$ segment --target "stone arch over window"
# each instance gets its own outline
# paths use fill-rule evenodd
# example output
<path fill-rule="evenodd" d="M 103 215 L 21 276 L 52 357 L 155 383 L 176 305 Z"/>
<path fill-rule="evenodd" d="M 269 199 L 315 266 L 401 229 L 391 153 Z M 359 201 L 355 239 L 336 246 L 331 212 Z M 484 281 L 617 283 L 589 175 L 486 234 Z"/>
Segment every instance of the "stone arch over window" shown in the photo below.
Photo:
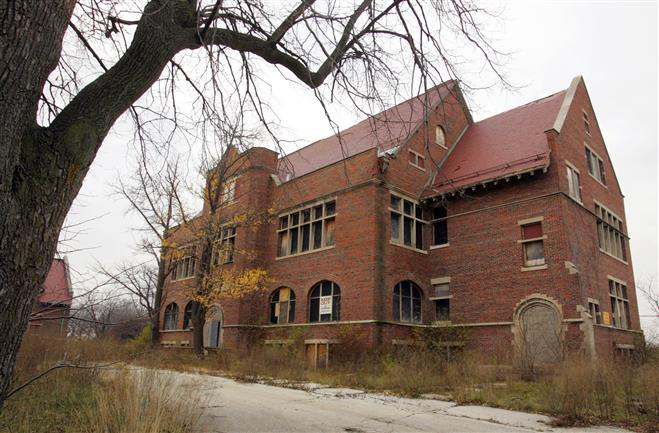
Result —
<path fill-rule="evenodd" d="M 513 331 L 515 335 L 518 362 L 520 366 L 527 371 L 533 372 L 539 366 L 555 363 L 561 359 L 563 354 L 562 339 L 562 314 L 560 306 L 552 299 L 543 295 L 532 295 L 521 301 L 515 310 Z"/>
<path fill-rule="evenodd" d="M 340 320 L 340 297 L 341 299 L 340 287 L 332 281 L 325 280 L 315 284 L 311 289 L 309 297 L 310 302 L 309 317 L 309 322 L 315 322 L 336 321 Z"/>
<path fill-rule="evenodd" d="M 165 310 L 164 319 L 164 330 L 173 330 L 177 329 L 178 313 L 178 305 L 175 303 L 171 303 L 166 306 Z"/>
<path fill-rule="evenodd" d="M 203 334 L 204 347 L 211 348 L 217 348 L 221 347 L 223 340 L 223 310 L 219 305 L 215 304 L 207 310 L 204 327 Z"/>
<path fill-rule="evenodd" d="M 407 280 L 397 283 L 393 290 L 393 320 L 397 321 L 413 323 L 421 323 L 422 319 L 421 306 L 423 296 L 420 287 L 412 281 Z"/>
<path fill-rule="evenodd" d="M 280 324 L 295 323 L 295 307 L 296 297 L 294 291 L 287 287 L 280 287 L 271 294 L 270 299 L 270 317 L 269 322 L 272 324 Z"/>
<path fill-rule="evenodd" d="M 189 301 L 186 305 L 185 307 L 183 321 L 183 329 L 190 329 L 192 326 L 192 313 L 194 302 L 195 301 Z"/>

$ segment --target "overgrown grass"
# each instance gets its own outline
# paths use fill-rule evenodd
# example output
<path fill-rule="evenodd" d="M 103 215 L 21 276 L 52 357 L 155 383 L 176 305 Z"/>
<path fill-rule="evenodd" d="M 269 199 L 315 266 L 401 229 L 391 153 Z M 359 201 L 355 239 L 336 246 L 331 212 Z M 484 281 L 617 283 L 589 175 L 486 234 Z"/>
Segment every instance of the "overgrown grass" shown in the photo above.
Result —
<path fill-rule="evenodd" d="M 209 354 L 204 360 L 197 359 L 190 352 L 169 349 L 151 353 L 137 361 L 153 367 L 223 374 L 246 380 L 288 380 L 294 387 L 296 382 L 314 382 L 336 387 L 350 387 L 414 397 L 430 394 L 464 403 L 471 403 L 553 415 L 561 425 L 611 423 L 637 427 L 648 432 L 656 432 L 659 424 L 659 360 L 656 353 L 639 363 L 628 359 L 622 359 L 593 362 L 575 355 L 557 366 L 555 370 L 539 376 L 535 381 L 525 381 L 509 366 L 497 365 L 475 353 L 465 353 L 448 361 L 442 353 L 419 347 L 412 347 L 393 353 L 372 353 L 365 356 L 351 356 L 346 348 L 334 350 L 335 359 L 327 369 L 308 369 L 299 344 L 281 347 L 269 347 L 257 346 L 249 351 L 239 352 L 221 351 Z"/>
<path fill-rule="evenodd" d="M 17 359 L 17 364 L 13 383 L 15 388 L 54 366 L 63 363 L 77 366 L 56 369 L 11 396 L 0 411 L 0 432 L 23 433 L 97 433 L 185 433 L 199 413 L 196 408 L 187 402 L 177 402 L 173 388 L 169 386 L 165 377 L 147 377 L 143 374 L 128 374 L 120 363 L 108 368 L 97 368 L 98 365 L 128 359 L 130 347 L 110 340 L 106 341 L 66 339 L 56 335 L 30 334 L 25 338 Z"/>

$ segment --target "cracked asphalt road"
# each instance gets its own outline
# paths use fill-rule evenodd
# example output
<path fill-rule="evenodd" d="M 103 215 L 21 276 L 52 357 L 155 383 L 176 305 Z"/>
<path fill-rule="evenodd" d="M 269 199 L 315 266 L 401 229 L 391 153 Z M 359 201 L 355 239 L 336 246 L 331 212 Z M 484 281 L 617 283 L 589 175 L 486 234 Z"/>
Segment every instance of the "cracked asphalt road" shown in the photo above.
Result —
<path fill-rule="evenodd" d="M 565 432 L 622 433 L 628 430 L 602 426 L 585 428 L 553 428 L 546 424 L 550 417 L 478 406 L 460 406 L 450 402 L 426 399 L 408 399 L 368 393 L 356 390 L 324 388 L 310 384 L 308 390 L 293 389 L 254 383 L 244 383 L 221 377 L 182 373 L 170 373 L 182 386 L 193 386 L 201 391 L 203 412 L 195 430 L 199 433 L 280 432 L 314 433 L 335 432 L 370 433 L 427 432 L 448 432 L 452 433 L 471 432 Z"/>

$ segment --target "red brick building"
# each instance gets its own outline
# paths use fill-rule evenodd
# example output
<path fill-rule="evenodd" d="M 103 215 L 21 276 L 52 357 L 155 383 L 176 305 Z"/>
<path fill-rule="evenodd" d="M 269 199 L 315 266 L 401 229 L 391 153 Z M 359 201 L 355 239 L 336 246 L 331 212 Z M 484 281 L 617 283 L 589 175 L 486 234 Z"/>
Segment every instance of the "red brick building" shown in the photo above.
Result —
<path fill-rule="evenodd" d="M 607 355 L 617 350 L 632 350 L 641 334 L 625 218 L 623 196 L 582 77 L 575 78 L 566 90 L 475 123 L 456 82 L 449 82 L 361 122 L 335 136 L 311 144 L 283 158 L 266 148 L 253 148 L 244 154 L 245 162 L 225 184 L 221 221 L 227 222 L 240 213 L 275 213 L 268 224 L 227 226 L 219 245 L 252 254 L 223 254 L 219 266 L 265 268 L 273 282 L 268 292 L 220 303 L 209 312 L 205 328 L 206 347 L 237 347 L 255 342 L 286 343 L 302 335 L 310 355 L 320 360 L 347 329 L 364 336 L 364 344 L 371 348 L 410 343 L 416 328 L 441 325 L 468 330 L 466 345 L 510 359 L 510 354 L 525 354 L 540 362 L 555 360 L 565 348 L 579 348 L 593 355 Z M 194 281 L 195 251 L 190 232 L 183 226 L 170 235 L 179 245 L 191 241 L 188 256 L 180 260 L 166 287 L 161 338 L 164 346 L 190 346 L 187 286 Z"/>
<path fill-rule="evenodd" d="M 62 332 L 65 336 L 68 331 L 68 320 L 72 303 L 73 295 L 69 266 L 66 257 L 62 258 L 54 258 L 41 291 L 33 308 L 29 324 L 29 330 L 36 331 Z"/>

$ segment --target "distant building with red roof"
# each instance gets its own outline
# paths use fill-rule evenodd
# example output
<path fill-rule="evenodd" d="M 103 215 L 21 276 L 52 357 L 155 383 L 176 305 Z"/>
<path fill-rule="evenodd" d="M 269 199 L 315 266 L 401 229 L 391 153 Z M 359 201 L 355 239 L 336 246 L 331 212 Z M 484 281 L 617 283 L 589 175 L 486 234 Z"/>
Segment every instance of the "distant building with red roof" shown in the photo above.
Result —
<path fill-rule="evenodd" d="M 68 330 L 68 320 L 72 303 L 73 295 L 72 286 L 70 276 L 70 271 L 67 258 L 54 258 L 41 291 L 34 306 L 30 320 L 30 329 L 56 331 L 66 333 Z"/>
<path fill-rule="evenodd" d="M 333 344 L 341 344 L 342 325 L 349 325 L 369 349 L 414 344 L 415 330 L 436 326 L 467 331 L 465 341 L 445 341 L 446 345 L 476 349 L 510 362 L 540 364 L 558 360 L 566 350 L 581 350 L 595 357 L 633 350 L 642 341 L 626 223 L 623 196 L 582 77 L 575 78 L 566 90 L 474 123 L 457 81 L 449 81 L 338 133 L 283 157 L 266 148 L 253 148 L 241 154 L 229 150 L 223 162 L 233 167 L 222 185 L 223 205 L 217 217 L 224 228 L 215 241 L 214 267 L 228 269 L 265 268 L 272 282 L 268 292 L 220 302 L 207 312 L 204 333 L 206 347 L 293 343 L 304 333 L 307 355 L 313 365 L 324 365 L 331 356 Z M 168 241 L 185 246 L 167 280 L 163 298 L 161 342 L 165 346 L 186 347 L 192 345 L 190 287 L 194 287 L 202 239 L 193 223 L 170 232 Z M 269 216 L 269 222 L 252 225 L 240 214 Z M 206 205 L 200 219 L 209 217 Z"/>

